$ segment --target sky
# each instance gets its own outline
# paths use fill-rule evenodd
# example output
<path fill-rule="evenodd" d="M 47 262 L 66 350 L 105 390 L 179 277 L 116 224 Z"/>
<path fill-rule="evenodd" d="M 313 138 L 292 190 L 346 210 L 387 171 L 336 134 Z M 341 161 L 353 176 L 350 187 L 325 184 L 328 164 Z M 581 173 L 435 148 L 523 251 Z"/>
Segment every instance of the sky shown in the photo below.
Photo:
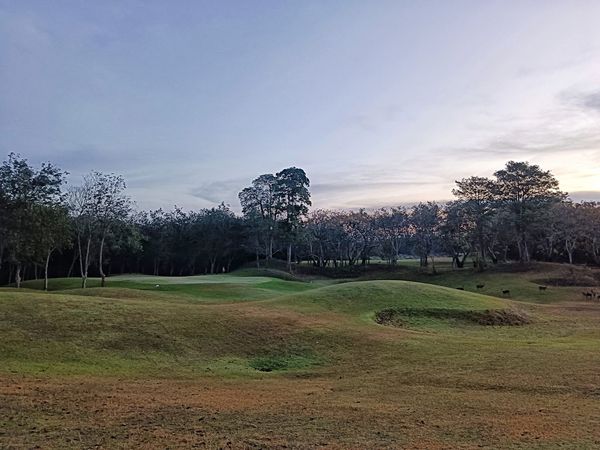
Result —
<path fill-rule="evenodd" d="M 509 160 L 529 161 L 553 172 L 574 200 L 600 200 L 600 0 L 487 1 L 219 0 L 144 0 L 94 1 L 0 0 L 0 157 L 16 151 L 35 164 L 49 160 L 70 173 L 69 184 L 79 184 L 82 175 L 92 170 L 122 173 L 139 208 L 202 208 L 225 202 L 238 209 L 237 193 L 257 176 L 292 166 L 304 168 L 310 179 L 314 207 L 351 209 L 390 206 L 428 200 L 450 200 L 454 181 L 471 175 L 490 176 Z"/>

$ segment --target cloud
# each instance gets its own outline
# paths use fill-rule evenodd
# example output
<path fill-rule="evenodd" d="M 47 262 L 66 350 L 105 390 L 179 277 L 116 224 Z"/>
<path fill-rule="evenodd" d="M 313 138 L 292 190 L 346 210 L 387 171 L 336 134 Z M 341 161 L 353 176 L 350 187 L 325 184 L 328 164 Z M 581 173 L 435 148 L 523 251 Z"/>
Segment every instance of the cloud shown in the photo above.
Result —
<path fill-rule="evenodd" d="M 570 89 L 563 92 L 558 97 L 566 104 L 572 105 L 574 107 L 586 111 L 600 112 L 600 89 L 583 91 Z"/>
<path fill-rule="evenodd" d="M 595 110 L 599 112 L 600 112 L 600 89 L 599 91 L 587 94 L 582 100 L 582 104 L 588 108 Z"/>
<path fill-rule="evenodd" d="M 596 190 L 597 191 L 578 191 L 569 193 L 569 197 L 575 202 L 588 201 L 600 202 L 600 191 Z"/>
<path fill-rule="evenodd" d="M 583 92 L 570 90 L 565 90 L 556 96 L 554 105 L 524 121 L 513 119 L 512 124 L 505 133 L 490 137 L 480 145 L 464 149 L 465 153 L 490 154 L 511 158 L 521 156 L 526 157 L 533 157 L 551 154 L 570 153 L 584 151 L 600 152 L 600 117 L 589 112 L 600 112 L 600 90 Z"/>
<path fill-rule="evenodd" d="M 246 179 L 240 179 L 242 178 L 219 181 L 215 181 L 204 183 L 197 187 L 191 189 L 190 194 L 194 197 L 213 203 L 225 202 L 237 207 L 237 195 L 242 188 L 248 183 Z"/>
<path fill-rule="evenodd" d="M 315 184 L 311 187 L 311 191 L 313 194 L 320 195 L 356 192 L 361 192 L 384 189 L 389 190 L 397 188 L 415 187 L 429 185 L 437 185 L 440 181 L 389 181 L 387 182 L 359 182 L 351 183 L 347 182 L 335 183 L 321 183 Z"/>

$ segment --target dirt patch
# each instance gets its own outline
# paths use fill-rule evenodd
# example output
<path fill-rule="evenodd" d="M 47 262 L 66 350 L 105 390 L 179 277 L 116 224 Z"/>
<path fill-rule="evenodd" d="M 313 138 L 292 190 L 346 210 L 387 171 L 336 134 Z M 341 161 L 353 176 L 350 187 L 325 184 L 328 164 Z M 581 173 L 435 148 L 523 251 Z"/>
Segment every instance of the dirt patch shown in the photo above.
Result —
<path fill-rule="evenodd" d="M 574 266 L 572 267 L 562 267 L 558 270 L 554 271 L 546 277 L 538 279 L 533 281 L 539 284 L 544 285 L 572 287 L 581 287 L 600 286 L 600 271 L 587 267 Z"/>
<path fill-rule="evenodd" d="M 535 280 L 533 281 L 541 285 L 548 285 L 560 287 L 581 287 L 600 286 L 600 282 L 597 277 L 591 276 L 577 276 L 575 277 L 560 277 L 541 279 Z"/>
<path fill-rule="evenodd" d="M 375 319 L 377 323 L 384 325 L 403 327 L 409 325 L 412 319 L 430 319 L 456 322 L 486 326 L 519 326 L 531 323 L 531 319 L 523 313 L 508 309 L 499 310 L 491 309 L 479 311 L 458 310 L 454 309 L 434 308 L 419 309 L 405 308 L 400 309 L 392 308 L 388 308 L 378 312 Z"/>

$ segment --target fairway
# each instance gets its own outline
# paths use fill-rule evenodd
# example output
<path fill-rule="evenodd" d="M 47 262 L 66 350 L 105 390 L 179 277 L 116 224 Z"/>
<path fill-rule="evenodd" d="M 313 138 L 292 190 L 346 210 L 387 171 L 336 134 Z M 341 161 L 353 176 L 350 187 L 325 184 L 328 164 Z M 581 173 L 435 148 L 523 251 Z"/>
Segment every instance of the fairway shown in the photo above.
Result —
<path fill-rule="evenodd" d="M 314 448 L 319 446 L 365 448 L 470 448 L 479 445 L 495 448 L 589 448 L 599 446 L 600 305 L 570 299 L 571 288 L 553 288 L 544 302 L 526 297 L 536 273 L 513 275 L 511 289 L 518 291 L 518 301 L 450 287 L 459 279 L 464 285 L 478 280 L 476 273 L 445 274 L 434 284 L 402 280 L 291 281 L 243 272 L 239 274 L 185 277 L 118 276 L 110 279 L 107 288 L 78 289 L 78 279 L 52 279 L 48 294 L 34 289 L 35 282 L 26 283 L 26 290 L 0 289 L 0 446 L 7 449 L 40 446 L 44 448 Z M 495 274 L 486 274 L 489 285 Z M 505 318 L 519 317 L 517 324 Z"/>

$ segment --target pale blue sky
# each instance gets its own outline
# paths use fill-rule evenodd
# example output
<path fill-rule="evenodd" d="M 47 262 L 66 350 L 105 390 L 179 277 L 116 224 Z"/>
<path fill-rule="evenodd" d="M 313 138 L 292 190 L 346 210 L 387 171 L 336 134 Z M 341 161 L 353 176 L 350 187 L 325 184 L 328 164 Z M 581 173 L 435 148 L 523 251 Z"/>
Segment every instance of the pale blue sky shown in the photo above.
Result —
<path fill-rule="evenodd" d="M 0 0 L 0 156 L 14 150 L 34 161 L 51 160 L 72 173 L 72 183 L 91 168 L 124 174 L 131 194 L 142 208 L 181 206 L 191 208 L 208 206 L 223 200 L 237 206 L 237 192 L 258 175 L 294 165 L 305 169 L 312 181 L 314 206 L 344 208 L 387 206 L 411 201 L 448 199 L 454 180 L 471 175 L 489 175 L 510 159 L 528 160 L 553 171 L 575 198 L 600 199 L 600 1 L 594 1 L 287 1 L 56 1 Z"/>

